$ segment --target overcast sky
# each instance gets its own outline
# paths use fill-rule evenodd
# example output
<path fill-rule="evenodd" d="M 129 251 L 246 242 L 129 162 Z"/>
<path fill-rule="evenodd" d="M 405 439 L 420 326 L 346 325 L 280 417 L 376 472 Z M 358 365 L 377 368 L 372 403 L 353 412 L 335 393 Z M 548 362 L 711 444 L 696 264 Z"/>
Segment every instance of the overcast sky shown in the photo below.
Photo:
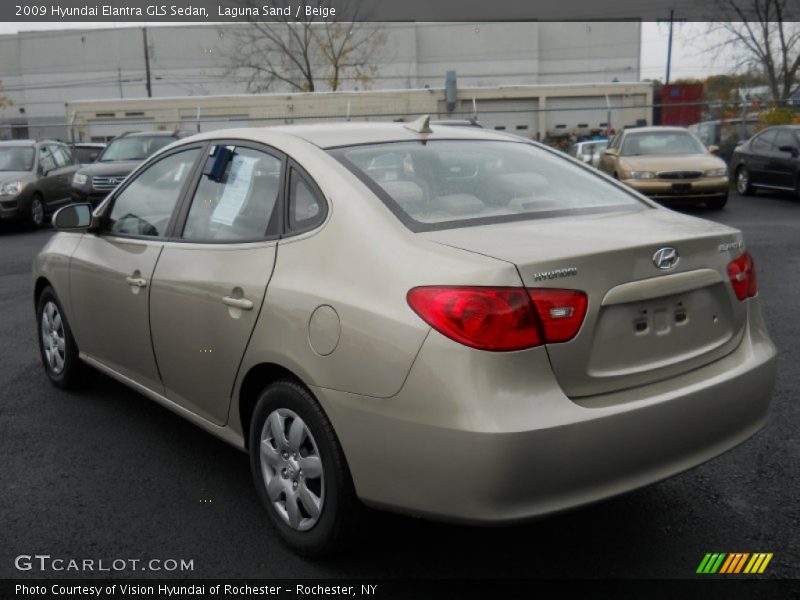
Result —
<path fill-rule="evenodd" d="M 703 23 L 683 23 L 675 26 L 673 42 L 672 69 L 671 79 L 692 77 L 703 78 L 710 74 L 725 72 L 730 68 L 730 64 L 721 59 L 714 60 L 711 53 L 707 51 L 707 25 Z M 665 75 L 668 40 L 668 24 L 646 22 L 642 24 L 641 63 L 641 78 L 646 79 L 659 78 L 663 80 Z M 139 26 L 145 23 L 22 23 L 0 23 L 0 34 L 29 30 L 77 28 Z M 180 23 L 173 23 L 169 25 L 180 25 Z"/>

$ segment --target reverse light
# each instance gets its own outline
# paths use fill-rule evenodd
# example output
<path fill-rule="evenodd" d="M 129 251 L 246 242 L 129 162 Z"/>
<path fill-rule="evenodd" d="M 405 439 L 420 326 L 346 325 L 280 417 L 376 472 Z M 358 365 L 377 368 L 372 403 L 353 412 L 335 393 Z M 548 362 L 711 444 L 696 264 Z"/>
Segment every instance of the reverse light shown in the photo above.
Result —
<path fill-rule="evenodd" d="M 546 342 L 551 343 L 566 342 L 573 338 L 579 330 L 585 317 L 588 302 L 586 294 L 580 291 L 571 290 L 539 288 L 530 290 L 529 294 L 537 311 L 543 329 Z"/>
<path fill-rule="evenodd" d="M 478 349 L 492 351 L 514 351 L 546 344 L 571 340 L 579 330 L 586 312 L 587 300 L 583 292 L 571 290 L 547 289 L 528 290 L 516 287 L 476 287 L 435 286 L 413 288 L 407 295 L 408 304 L 419 316 L 440 333 L 460 343 Z"/>
<path fill-rule="evenodd" d="M 735 293 L 738 299 L 742 301 L 749 297 L 755 296 L 757 292 L 757 280 L 755 264 L 749 252 L 745 252 L 740 256 L 729 264 L 727 268 L 728 274 Z"/>

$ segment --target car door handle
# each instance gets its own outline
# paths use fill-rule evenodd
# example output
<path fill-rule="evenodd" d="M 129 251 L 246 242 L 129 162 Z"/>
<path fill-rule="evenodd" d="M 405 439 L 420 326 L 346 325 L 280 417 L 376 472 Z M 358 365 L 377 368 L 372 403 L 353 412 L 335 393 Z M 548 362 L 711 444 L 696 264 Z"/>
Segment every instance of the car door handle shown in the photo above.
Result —
<path fill-rule="evenodd" d="M 143 278 L 139 277 L 129 277 L 126 277 L 126 280 L 129 285 L 134 286 L 140 288 L 144 288 L 147 284 L 147 280 Z"/>
<path fill-rule="evenodd" d="M 254 305 L 253 306 L 253 302 L 245 298 L 235 298 L 231 296 L 226 296 L 222 298 L 223 303 L 230 307 L 237 308 L 243 310 L 252 310 Z"/>

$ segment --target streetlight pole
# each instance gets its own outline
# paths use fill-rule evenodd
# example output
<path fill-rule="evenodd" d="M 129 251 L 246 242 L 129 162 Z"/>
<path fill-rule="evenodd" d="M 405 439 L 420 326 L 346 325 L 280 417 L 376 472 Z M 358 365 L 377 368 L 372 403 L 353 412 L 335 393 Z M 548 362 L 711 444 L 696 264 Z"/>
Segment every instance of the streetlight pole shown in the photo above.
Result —
<path fill-rule="evenodd" d="M 148 98 L 152 97 L 151 78 L 150 65 L 149 52 L 146 27 L 143 27 L 142 30 L 143 38 L 144 54 L 146 77 L 146 89 Z"/>
<path fill-rule="evenodd" d="M 671 9 L 670 12 L 669 26 L 668 49 L 667 56 L 666 71 L 665 84 L 669 84 L 670 80 L 671 62 L 672 49 L 673 33 L 674 13 L 674 9 Z"/>

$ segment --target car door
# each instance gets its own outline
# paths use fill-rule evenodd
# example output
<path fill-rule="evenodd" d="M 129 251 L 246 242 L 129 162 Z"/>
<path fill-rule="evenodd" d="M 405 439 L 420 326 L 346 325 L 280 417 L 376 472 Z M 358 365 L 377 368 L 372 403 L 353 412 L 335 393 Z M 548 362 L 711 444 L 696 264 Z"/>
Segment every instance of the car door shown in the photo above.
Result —
<path fill-rule="evenodd" d="M 750 181 L 752 184 L 769 185 L 769 164 L 771 157 L 773 142 L 775 138 L 776 130 L 772 129 L 768 129 L 756 136 L 750 143 L 750 151 L 745 159 L 745 164 L 750 174 Z"/>
<path fill-rule="evenodd" d="M 163 391 L 152 348 L 148 304 L 152 274 L 176 218 L 178 205 L 204 145 L 178 148 L 159 157 L 143 168 L 109 199 L 104 209 L 100 231 L 87 233 L 81 239 L 70 263 L 70 292 L 74 312 L 72 316 L 74 333 L 81 353 L 137 383 L 159 393 Z"/>
<path fill-rule="evenodd" d="M 769 178 L 774 186 L 786 189 L 794 190 L 795 186 L 795 166 L 798 149 L 798 144 L 793 131 L 786 128 L 782 128 L 777 130 L 771 154 L 771 158 L 768 165 L 769 174 Z M 793 151 L 780 150 L 782 148 L 792 148 Z"/>
<path fill-rule="evenodd" d="M 192 194 L 187 195 L 174 239 L 165 244 L 154 273 L 150 301 L 150 317 L 154 350 L 167 398 L 205 419 L 219 425 L 226 423 L 235 378 L 260 311 L 275 262 L 277 241 L 281 230 L 281 211 L 284 183 L 285 158 L 277 152 L 259 145 L 217 141 L 212 147 Z"/>
<path fill-rule="evenodd" d="M 46 208 L 51 202 L 59 196 L 58 185 L 58 179 L 54 174 L 57 168 L 51 145 L 47 144 L 39 144 L 37 154 L 37 189 Z"/>
<path fill-rule="evenodd" d="M 55 162 L 55 168 L 47 175 L 52 181 L 51 194 L 47 204 L 47 211 L 51 212 L 71 201 L 71 181 L 73 176 L 79 165 L 75 162 L 69 149 L 66 145 L 60 144 L 47 144 Z"/>

